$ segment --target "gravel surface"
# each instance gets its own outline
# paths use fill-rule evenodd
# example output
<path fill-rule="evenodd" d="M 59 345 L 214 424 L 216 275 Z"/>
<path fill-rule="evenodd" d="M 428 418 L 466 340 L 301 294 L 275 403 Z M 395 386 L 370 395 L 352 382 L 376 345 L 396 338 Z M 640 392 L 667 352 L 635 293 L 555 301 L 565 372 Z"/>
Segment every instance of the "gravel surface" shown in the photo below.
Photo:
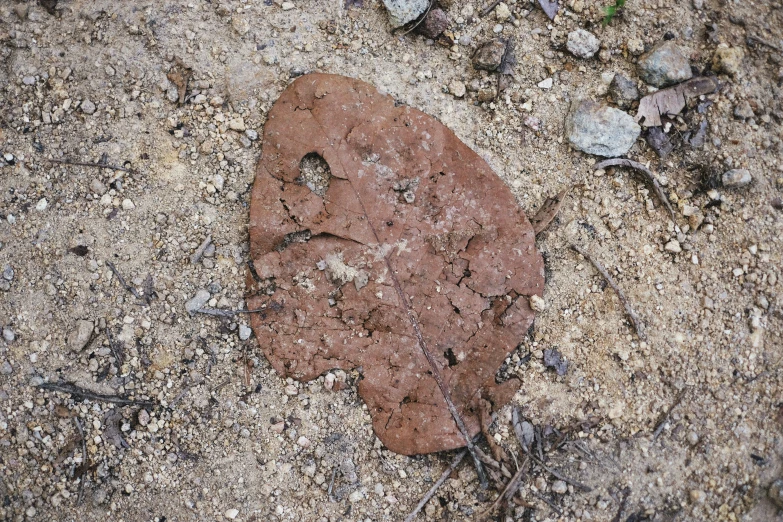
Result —
<path fill-rule="evenodd" d="M 296 77 L 315 70 L 354 76 L 439 119 L 491 165 L 529 215 L 568 185 L 577 185 L 537 244 L 546 261 L 546 288 L 534 327 L 499 371 L 498 380 L 517 375 L 524 383 L 514 400 L 536 431 L 566 440 L 547 453 L 547 467 L 593 488 L 586 493 L 539 467 L 521 483 L 523 504 L 506 512 L 512 520 L 775 520 L 782 472 L 783 214 L 778 203 L 783 189 L 783 8 L 780 1 L 724 5 L 716 0 L 643 2 L 634 0 L 604 29 L 602 3 L 566 0 L 553 22 L 533 3 L 511 0 L 480 17 L 488 2 L 441 1 L 452 26 L 437 43 L 420 35 L 392 33 L 382 1 L 270 0 L 122 2 L 103 0 L 60 0 L 51 14 L 37 2 L 0 2 L 0 497 L 0 520 L 402 520 L 447 467 L 454 454 L 401 457 L 384 448 L 372 432 L 369 414 L 355 392 L 360 371 L 332 371 L 306 384 L 281 379 L 265 360 L 243 314 L 208 315 L 197 311 L 242 309 L 248 256 L 248 204 L 265 116 L 281 91 Z M 605 103 L 615 73 L 635 83 L 642 97 L 655 89 L 639 79 L 638 59 L 663 40 L 677 45 L 694 75 L 714 71 L 722 85 L 717 92 L 690 100 L 687 115 L 668 119 L 662 129 L 679 144 L 663 161 L 641 138 L 626 153 L 652 170 L 675 208 L 674 224 L 653 191 L 630 169 L 593 170 L 597 158 L 571 148 L 563 125 L 572 100 L 583 97 Z M 476 520 L 498 495 L 480 488 L 467 458 L 419 515 L 419 520 Z M 499 93 L 498 72 L 473 69 L 474 50 L 489 39 L 514 40 L 516 65 Z M 577 243 L 605 266 L 646 326 L 647 342 L 638 340 L 616 295 L 588 261 L 569 249 Z M 601 49 L 591 58 L 575 58 L 567 49 L 568 34 L 579 29 L 595 34 Z M 511 454 L 520 455 L 507 406 L 492 427 L 492 438 Z M 706 137 L 698 148 L 681 138 L 699 127 L 694 115 L 708 122 Z M 89 391 L 89 397 L 39 387 L 64 382 Z M 559 354 L 563 376 L 545 364 L 544 353 Z M 723 174 L 743 171 L 725 187 Z M 636 101 L 622 109 L 633 117 Z"/>

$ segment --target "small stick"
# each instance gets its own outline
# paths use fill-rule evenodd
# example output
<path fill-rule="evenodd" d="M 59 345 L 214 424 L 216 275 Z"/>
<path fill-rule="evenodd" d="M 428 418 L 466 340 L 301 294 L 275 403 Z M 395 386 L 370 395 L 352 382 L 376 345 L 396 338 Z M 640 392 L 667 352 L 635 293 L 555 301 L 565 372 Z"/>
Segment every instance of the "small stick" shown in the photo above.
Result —
<path fill-rule="evenodd" d="M 267 311 L 266 308 L 259 309 L 241 310 L 228 310 L 205 307 L 194 311 L 194 313 L 200 313 L 213 316 L 222 317 L 232 317 L 239 314 L 243 314 L 258 313 Z"/>
<path fill-rule="evenodd" d="M 603 161 L 593 166 L 597 170 L 610 166 L 623 166 L 635 169 L 643 173 L 646 179 L 652 186 L 656 195 L 669 212 L 672 221 L 675 221 L 675 215 L 670 203 L 663 190 L 651 171 L 646 167 L 640 163 L 632 160 L 620 158 L 616 158 Z"/>
<path fill-rule="evenodd" d="M 335 502 L 335 500 L 332 495 L 332 492 L 335 480 L 337 470 L 336 466 L 333 470 L 330 482 L 327 493 L 329 501 L 331 502 Z"/>
<path fill-rule="evenodd" d="M 91 162 L 85 162 L 68 160 L 46 159 L 50 163 L 89 167 L 104 168 L 130 173 L 134 173 L 136 171 L 124 167 L 107 164 Z"/>
<path fill-rule="evenodd" d="M 659 423 L 654 431 L 654 435 L 653 440 L 656 440 L 662 432 L 668 421 L 672 412 L 681 402 L 684 397 L 686 390 L 682 390 L 672 405 L 668 408 L 663 417 Z"/>
<path fill-rule="evenodd" d="M 564 475 L 548 467 L 538 458 L 532 455 L 531 454 L 532 459 L 540 466 L 546 471 L 552 475 L 556 478 L 565 482 L 585 492 L 591 492 L 592 488 L 575 480 L 571 479 Z"/>
<path fill-rule="evenodd" d="M 146 407 L 153 407 L 157 404 L 152 401 L 136 400 L 118 396 L 96 393 L 76 386 L 70 383 L 44 383 L 36 386 L 46 390 L 69 394 L 78 398 L 124 405 L 134 405 Z"/>
<path fill-rule="evenodd" d="M 544 496 L 540 494 L 536 493 L 533 493 L 534 496 L 539 499 L 543 501 L 553 509 L 558 515 L 558 516 L 562 516 L 562 512 L 558 507 L 558 506 Z"/>
<path fill-rule="evenodd" d="M 779 52 L 783 52 L 783 48 L 781 47 L 754 35 L 751 35 L 747 37 L 748 42 L 749 41 L 755 42 L 768 47 Z"/>
<path fill-rule="evenodd" d="M 525 469 L 527 466 L 529 457 L 527 455 L 524 460 L 513 477 L 511 478 L 506 486 L 490 508 L 483 514 L 485 518 L 491 514 L 500 504 L 502 501 L 511 499 L 516 493 L 519 488 L 521 481 L 525 474 Z"/>
<path fill-rule="evenodd" d="M 575 251 L 579 253 L 592 263 L 597 270 L 605 279 L 610 286 L 614 289 L 623 305 L 628 316 L 637 334 L 641 340 L 646 341 L 643 324 L 631 306 L 624 294 L 605 268 L 597 260 L 591 256 L 582 248 L 575 244 L 569 246 Z"/>
<path fill-rule="evenodd" d="M 480 16 L 482 18 L 488 15 L 502 0 L 493 0 L 490 4 L 481 11 Z"/>
<path fill-rule="evenodd" d="M 448 478 L 467 454 L 468 453 L 467 449 L 464 449 L 456 455 L 447 469 L 443 472 L 441 476 L 422 498 L 412 512 L 405 518 L 404 522 L 412 522 L 418 514 L 434 495 L 436 492 Z"/>
<path fill-rule="evenodd" d="M 128 291 L 138 299 L 144 299 L 135 288 L 128 284 L 119 272 L 113 263 L 109 261 L 106 261 L 107 266 L 108 266 L 117 278 L 121 285 Z"/>
<path fill-rule="evenodd" d="M 191 257 L 190 260 L 191 264 L 195 265 L 200 261 L 203 256 L 205 251 L 212 242 L 211 234 L 209 234 L 204 240 Z"/>
<path fill-rule="evenodd" d="M 86 443 L 83 429 L 79 420 L 78 417 L 74 416 L 73 419 L 80 436 L 82 445 L 82 466 L 86 467 L 87 458 Z M 80 479 L 77 501 L 77 504 L 81 504 L 81 502 L 83 497 L 84 473 Z"/>

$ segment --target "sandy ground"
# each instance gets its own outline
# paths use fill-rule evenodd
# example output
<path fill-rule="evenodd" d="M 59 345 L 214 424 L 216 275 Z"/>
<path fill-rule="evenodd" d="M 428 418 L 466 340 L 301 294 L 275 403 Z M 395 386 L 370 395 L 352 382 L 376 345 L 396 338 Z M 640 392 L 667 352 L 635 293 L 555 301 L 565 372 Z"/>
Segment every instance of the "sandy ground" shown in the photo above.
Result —
<path fill-rule="evenodd" d="M 325 390 L 323 377 L 305 384 L 279 379 L 265 360 L 254 337 L 242 340 L 246 319 L 189 315 L 184 306 L 200 289 L 209 292 L 210 306 L 232 310 L 243 306 L 249 196 L 266 112 L 293 77 L 314 70 L 359 78 L 440 119 L 494 168 L 529 214 L 566 185 L 579 184 L 550 228 L 537 241 L 547 263 L 546 309 L 503 369 L 525 382 L 513 402 L 544 432 L 567 431 L 566 443 L 548 453 L 548 465 L 593 489 L 553 493 L 554 477 L 538 467 L 521 487 L 525 505 L 506 512 L 513 520 L 774 520 L 780 518 L 766 491 L 782 470 L 783 358 L 783 213 L 770 203 L 783 192 L 783 54 L 771 46 L 746 41 L 751 35 L 778 46 L 783 42 L 783 9 L 780 2 L 629 0 L 624 14 L 602 29 L 601 2 L 571 0 L 553 23 L 532 3 L 508 2 L 516 21 L 504 21 L 500 35 L 516 38 L 518 63 L 511 87 L 493 102 L 478 102 L 478 91 L 495 84 L 495 76 L 471 68 L 474 45 L 495 36 L 496 14 L 478 17 L 482 4 L 453 0 L 448 8 L 456 44 L 451 48 L 414 35 L 392 35 L 379 1 L 346 10 L 339 0 L 297 0 L 292 10 L 264 0 L 160 1 L 62 0 L 54 17 L 34 3 L 6 0 L 0 5 L 0 202 L 0 328 L 0 520 L 34 520 L 402 520 L 447 465 L 453 455 L 398 456 L 381 447 L 355 389 L 356 371 L 337 376 L 349 385 L 340 391 Z M 628 170 L 593 172 L 594 158 L 571 149 L 563 137 L 563 119 L 574 96 L 604 97 L 612 72 L 637 80 L 636 55 L 666 36 L 686 48 L 693 68 L 705 71 L 721 42 L 744 49 L 741 70 L 708 99 L 709 132 L 703 149 L 678 149 L 663 161 L 640 139 L 628 155 L 653 169 L 675 206 L 676 226 L 647 187 Z M 467 459 L 418 517 L 434 520 L 477 520 L 497 494 L 480 490 Z M 577 240 L 608 267 L 647 327 L 648 342 L 640 342 L 624 316 L 622 304 L 590 264 L 567 247 Z M 62 380 L 101 393 L 157 402 L 154 408 L 86 401 L 35 386 Z M 603 48 L 594 59 L 577 59 L 564 50 L 566 34 L 579 26 L 597 33 Z M 749 169 L 754 181 L 745 188 L 705 190 L 705 178 L 739 167 Z M 508 406 L 498 416 L 495 439 L 519 455 Z M 560 350 L 570 367 L 561 377 L 543 365 L 543 349 Z M 193 70 L 184 105 L 167 74 L 186 67 Z M 55 160 L 95 162 L 104 160 L 129 172 L 49 162 Z M 194 264 L 190 258 L 209 234 L 214 245 Z M 449 94 L 455 80 L 469 87 L 464 99 Z M 81 320 L 90 321 L 81 351 L 77 332 Z M 123 289 L 109 262 L 138 295 Z M 682 215 L 697 206 L 701 224 Z M 524 122 L 532 116 L 541 120 L 538 132 Z M 752 110 L 750 117 L 734 116 L 738 106 Z M 664 249 L 674 239 L 681 251 Z M 536 86 L 551 77 L 551 89 Z"/>

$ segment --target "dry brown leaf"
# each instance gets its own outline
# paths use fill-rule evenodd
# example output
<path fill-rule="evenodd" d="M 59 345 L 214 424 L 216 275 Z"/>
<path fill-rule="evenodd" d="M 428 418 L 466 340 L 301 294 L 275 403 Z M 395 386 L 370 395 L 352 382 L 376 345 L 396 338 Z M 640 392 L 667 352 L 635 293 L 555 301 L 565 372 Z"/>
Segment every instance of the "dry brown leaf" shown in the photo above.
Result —
<path fill-rule="evenodd" d="M 496 385 L 495 373 L 509 352 L 522 340 L 534 318 L 526 296 L 543 294 L 543 261 L 535 246 L 533 228 L 508 189 L 485 162 L 436 119 L 408 106 L 397 106 L 391 97 L 360 81 L 336 75 L 312 74 L 300 77 L 285 90 L 268 115 L 252 196 L 249 227 L 253 268 L 248 275 L 248 308 L 266 310 L 251 316 L 251 324 L 271 365 L 282 375 L 306 382 L 329 370 L 361 368 L 358 390 L 368 407 L 376 434 L 389 449 L 404 454 L 430 453 L 465 446 L 466 442 L 454 418 L 461 417 L 471 437 L 480 431 L 479 399 L 488 399 L 495 410 L 507 402 L 520 385 L 516 378 Z M 328 176 L 301 167 L 315 154 L 324 159 Z M 452 399 L 457 415 L 451 414 L 445 396 Z"/>
<path fill-rule="evenodd" d="M 711 77 L 698 77 L 668 88 L 659 90 L 641 99 L 635 120 L 646 127 L 654 127 L 662 125 L 661 116 L 666 115 L 673 116 L 679 114 L 686 104 L 686 99 L 695 97 L 713 92 L 719 87 L 717 80 Z"/>
<path fill-rule="evenodd" d="M 568 186 L 555 196 L 546 199 L 539 210 L 534 217 L 530 220 L 536 234 L 537 235 L 544 230 L 545 230 L 558 214 L 565 198 L 573 187 L 574 186 Z"/>

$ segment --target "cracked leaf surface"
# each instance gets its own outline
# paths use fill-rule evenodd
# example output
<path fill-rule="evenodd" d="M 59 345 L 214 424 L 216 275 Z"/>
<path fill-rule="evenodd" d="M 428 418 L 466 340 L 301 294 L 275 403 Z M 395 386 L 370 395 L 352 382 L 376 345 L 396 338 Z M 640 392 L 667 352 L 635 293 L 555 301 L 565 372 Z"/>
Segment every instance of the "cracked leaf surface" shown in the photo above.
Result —
<path fill-rule="evenodd" d="M 465 441 L 449 411 L 413 326 L 414 320 L 471 435 L 480 431 L 480 399 L 488 399 L 496 410 L 509 400 L 520 384 L 516 378 L 497 385 L 493 376 L 507 355 L 519 344 L 535 317 L 526 296 L 543 294 L 543 261 L 535 246 L 533 228 L 511 193 L 485 162 L 434 117 L 407 106 L 396 106 L 393 99 L 364 82 L 336 75 L 310 74 L 298 78 L 282 94 L 269 113 L 252 193 L 249 229 L 253 269 L 248 273 L 248 307 L 265 309 L 250 316 L 252 326 L 268 360 L 279 374 L 306 382 L 329 370 L 361 368 L 358 392 L 367 405 L 376 434 L 389 449 L 402 454 L 430 453 L 465 446 Z M 325 159 L 330 174 L 325 192 L 311 191 L 300 170 L 303 158 L 314 153 Z"/>

